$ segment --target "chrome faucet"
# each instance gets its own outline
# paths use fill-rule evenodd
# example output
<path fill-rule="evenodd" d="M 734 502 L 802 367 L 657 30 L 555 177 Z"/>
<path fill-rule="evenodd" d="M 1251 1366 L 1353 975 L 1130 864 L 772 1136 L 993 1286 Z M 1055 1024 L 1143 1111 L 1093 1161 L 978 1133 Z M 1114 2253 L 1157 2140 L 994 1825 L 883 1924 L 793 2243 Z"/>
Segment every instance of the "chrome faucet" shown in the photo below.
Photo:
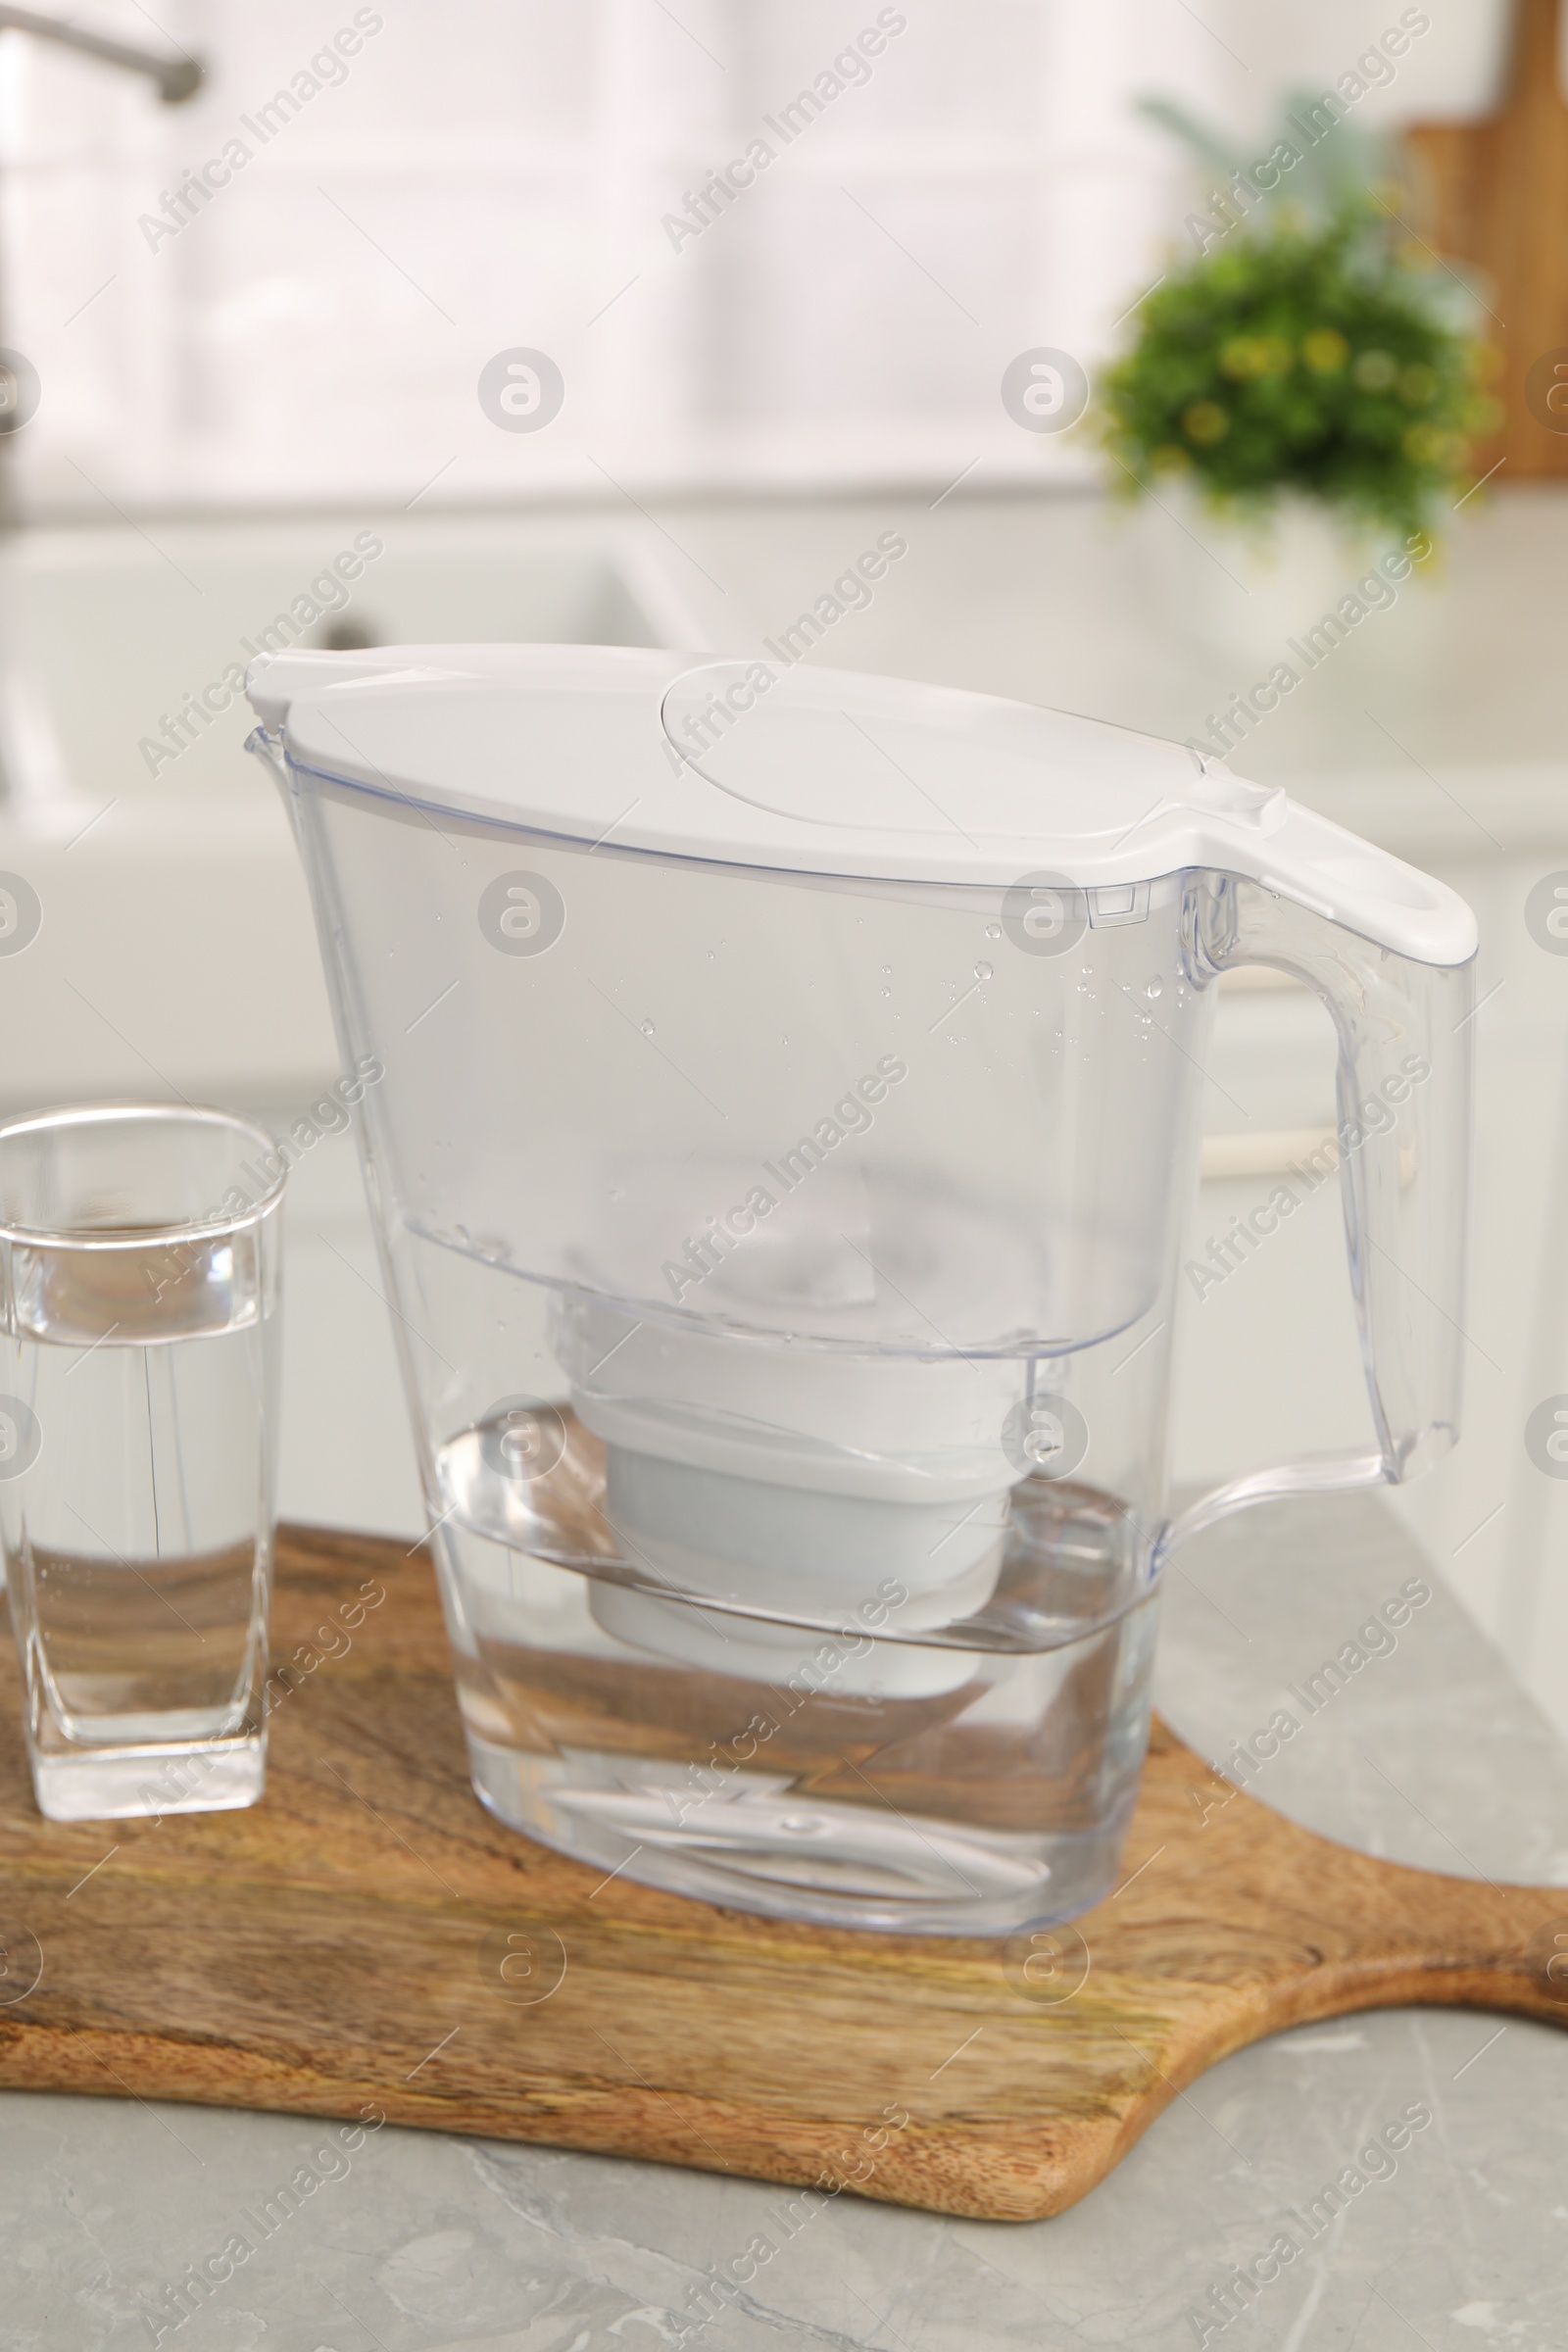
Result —
<path fill-rule="evenodd" d="M 194 96 L 204 83 L 205 70 L 198 60 L 183 53 L 156 50 L 87 29 L 71 21 L 24 8 L 0 5 L 0 32 L 15 30 L 146 76 L 155 81 L 164 104 L 179 104 Z M 0 441 L 15 431 L 27 419 L 23 399 L 23 384 L 12 353 L 0 351 Z M 9 469 L 0 470 L 0 529 L 14 522 Z"/>
<path fill-rule="evenodd" d="M 183 103 L 200 89 L 205 78 L 202 64 L 187 55 L 157 51 L 81 27 L 71 21 L 18 7 L 0 6 L 0 31 L 16 30 L 148 76 L 157 82 L 161 99 L 168 104 Z"/>

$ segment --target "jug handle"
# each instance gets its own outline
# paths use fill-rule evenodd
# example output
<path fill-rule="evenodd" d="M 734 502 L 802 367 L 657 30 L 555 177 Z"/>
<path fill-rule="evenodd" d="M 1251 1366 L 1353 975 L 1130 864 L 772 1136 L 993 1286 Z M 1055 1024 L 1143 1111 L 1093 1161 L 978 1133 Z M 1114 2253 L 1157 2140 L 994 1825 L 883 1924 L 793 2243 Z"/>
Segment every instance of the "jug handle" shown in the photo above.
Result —
<path fill-rule="evenodd" d="M 1190 975 L 1200 987 L 1241 964 L 1264 964 L 1303 981 L 1321 997 L 1335 1023 L 1339 1050 L 1335 1139 L 1352 1293 L 1376 1443 L 1373 1448 L 1300 1458 L 1239 1477 L 1204 1495 L 1165 1528 L 1154 1550 L 1157 1567 L 1199 1533 L 1236 1511 L 1284 1496 L 1344 1492 L 1408 1482 L 1442 1458 L 1459 1434 L 1465 1222 L 1468 1174 L 1474 959 L 1453 966 L 1422 962 L 1381 946 L 1248 878 L 1208 872 L 1191 879 L 1184 917 L 1184 945 Z"/>

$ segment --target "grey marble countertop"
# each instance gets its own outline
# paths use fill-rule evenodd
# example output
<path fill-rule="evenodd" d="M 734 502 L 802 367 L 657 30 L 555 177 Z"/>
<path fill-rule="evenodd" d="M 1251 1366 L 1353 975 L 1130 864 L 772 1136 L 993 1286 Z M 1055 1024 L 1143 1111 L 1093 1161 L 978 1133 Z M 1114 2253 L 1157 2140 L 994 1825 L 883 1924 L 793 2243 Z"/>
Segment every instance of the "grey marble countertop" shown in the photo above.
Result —
<path fill-rule="evenodd" d="M 1319 591 L 1308 583 L 1274 643 L 1228 638 L 1225 610 L 1210 611 L 1216 581 L 1240 632 L 1250 603 L 1165 502 L 1135 508 L 1087 493 L 968 497 L 958 493 L 657 503 L 646 544 L 721 652 L 756 656 L 816 603 L 885 529 L 905 543 L 866 604 L 846 609 L 809 647 L 812 662 L 917 677 L 1066 709 L 1178 740 L 1206 733 L 1209 715 L 1290 655 L 1286 638 L 1319 618 Z M 1561 485 L 1537 482 L 1485 493 L 1446 519 L 1441 556 L 1294 688 L 1233 757 L 1238 771 L 1287 788 L 1365 830 L 1370 797 L 1377 820 L 1473 848 L 1524 837 L 1528 810 L 1511 805 L 1508 772 L 1545 770 L 1560 793 L 1563 747 L 1559 651 L 1568 597 L 1560 555 L 1568 503 Z"/>
<path fill-rule="evenodd" d="M 1568 2038 L 1547 2027 L 1473 2013 L 1403 2010 L 1316 2025 L 1237 2053 L 1180 2095 L 1109 2180 L 1067 2215 L 1033 2226 L 961 2222 L 841 2198 L 790 2231 L 780 2189 L 643 2164 L 385 2129 L 349 2154 L 329 2125 L 171 2106 L 8 2093 L 0 2107 L 0 2347 L 123 2352 L 161 2342 L 181 2352 L 608 2352 L 702 2344 L 715 2352 L 803 2344 L 910 2352 L 1238 2343 L 1273 2352 L 1560 2346 L 1568 2254 Z M 1205 1756 L 1221 1759 L 1285 1702 L 1303 1720 L 1301 1732 L 1252 1788 L 1308 1826 L 1397 1858 L 1461 1873 L 1568 1883 L 1568 1756 L 1376 1496 L 1257 1512 L 1194 1544 L 1170 1581 L 1159 1702 Z M 1417 2104 L 1433 2117 L 1245 2312 L 1221 2327 L 1209 2295 L 1404 2110 Z M 188 2266 L 212 2254 L 302 2165 L 319 2183 L 202 2308 L 176 2328 L 146 2316 Z M 1369 1640 L 1350 1685 L 1309 1716 L 1300 1688 L 1409 1577 L 1432 1587 L 1391 1649 Z M 699 2328 L 710 2270 L 758 2237 L 772 2246 L 749 2287 Z"/>

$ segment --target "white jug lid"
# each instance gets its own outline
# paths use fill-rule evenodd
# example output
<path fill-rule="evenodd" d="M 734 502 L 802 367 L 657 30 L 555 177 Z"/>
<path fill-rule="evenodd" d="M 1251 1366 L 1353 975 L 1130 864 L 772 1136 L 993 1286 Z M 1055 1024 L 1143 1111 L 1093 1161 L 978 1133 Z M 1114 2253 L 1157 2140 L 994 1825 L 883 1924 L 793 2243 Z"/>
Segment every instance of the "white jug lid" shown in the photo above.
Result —
<path fill-rule="evenodd" d="M 1119 890 L 1193 867 L 1243 874 L 1390 949 L 1430 964 L 1462 964 L 1476 952 L 1475 917 L 1454 892 L 1354 835 L 1187 748 L 1091 719 L 980 694 L 811 665 L 619 648 L 499 645 L 407 647 L 260 656 L 247 676 L 249 699 L 296 766 L 443 811 L 509 823 L 565 840 L 808 874 L 1010 887 L 1043 880 L 1084 891 Z"/>

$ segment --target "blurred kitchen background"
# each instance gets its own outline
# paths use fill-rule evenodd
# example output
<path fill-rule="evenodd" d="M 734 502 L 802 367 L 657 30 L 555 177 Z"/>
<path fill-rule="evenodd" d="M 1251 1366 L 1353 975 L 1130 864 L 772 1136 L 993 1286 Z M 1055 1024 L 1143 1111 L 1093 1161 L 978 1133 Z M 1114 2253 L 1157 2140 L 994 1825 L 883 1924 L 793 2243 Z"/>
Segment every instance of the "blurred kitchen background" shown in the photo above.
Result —
<path fill-rule="evenodd" d="M 102 3 L 75 24 L 205 71 L 196 96 L 164 104 L 152 79 L 13 28 L 0 35 L 0 334 L 19 429 L 0 440 L 0 867 L 36 891 L 43 922 L 26 953 L 0 958 L 0 1108 L 131 1091 L 220 1099 L 296 1130 L 337 1062 L 301 871 L 226 675 L 260 644 L 568 638 L 750 651 L 813 612 L 812 660 L 1011 694 L 1178 737 L 1201 736 L 1354 576 L 1257 564 L 1167 486 L 1127 507 L 1093 420 L 1042 432 L 1002 390 L 1020 354 L 1066 354 L 1097 387 L 1155 284 L 1196 259 L 1216 179 L 1139 102 L 1172 100 L 1265 156 L 1288 98 L 1341 90 L 1348 135 L 1396 142 L 1392 207 L 1495 352 L 1497 413 L 1445 503 L 1438 554 L 1252 729 L 1234 761 L 1452 882 L 1481 917 L 1478 1140 L 1464 1442 L 1446 1467 L 1390 1504 L 1557 1722 L 1568 1725 L 1568 1489 L 1526 1451 L 1528 1416 L 1568 1385 L 1568 962 L 1530 894 L 1568 865 L 1562 678 L 1568 446 L 1547 394 L 1568 349 L 1568 112 L 1558 0 L 463 0 Z M 421 1510 L 352 1141 L 324 1131 L 292 1177 L 282 1506 L 289 1516 L 417 1534 Z M 1336 1186 L 1327 1186 L 1233 1277 L 1184 1300 L 1176 1472 L 1190 1486 L 1298 1451 L 1368 1442 Z M 1333 1123 L 1333 1036 L 1317 1000 L 1257 972 L 1225 984 L 1195 1254 Z M 511 353 L 544 354 L 561 375 L 560 411 L 538 429 L 512 429 L 483 371 Z M 864 602 L 832 598 L 833 582 L 888 533 L 904 545 Z M 733 196 L 701 195 L 760 136 L 775 157 Z"/>

